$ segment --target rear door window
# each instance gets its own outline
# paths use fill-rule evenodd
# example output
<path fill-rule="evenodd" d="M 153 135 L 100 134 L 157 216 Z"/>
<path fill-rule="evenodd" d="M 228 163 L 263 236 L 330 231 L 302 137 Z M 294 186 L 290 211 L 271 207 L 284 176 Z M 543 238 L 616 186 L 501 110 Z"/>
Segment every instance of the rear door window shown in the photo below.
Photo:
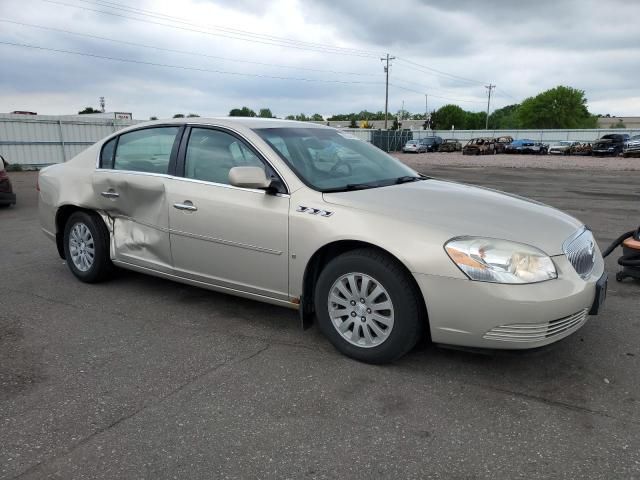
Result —
<path fill-rule="evenodd" d="M 123 134 L 119 137 L 114 159 L 113 169 L 131 171 L 166 174 L 168 170 L 171 154 L 179 127 L 158 127 L 134 131 Z"/>

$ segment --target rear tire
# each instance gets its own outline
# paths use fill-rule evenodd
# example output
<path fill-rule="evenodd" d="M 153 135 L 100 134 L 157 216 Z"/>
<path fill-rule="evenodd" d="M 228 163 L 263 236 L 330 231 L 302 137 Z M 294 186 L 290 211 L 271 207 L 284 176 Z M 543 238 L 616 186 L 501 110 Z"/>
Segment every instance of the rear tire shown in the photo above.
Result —
<path fill-rule="evenodd" d="M 377 250 L 364 248 L 347 252 L 331 260 L 320 273 L 315 293 L 315 308 L 320 329 L 337 350 L 347 356 L 366 363 L 381 364 L 392 362 L 410 351 L 416 344 L 422 335 L 425 323 L 423 316 L 423 301 L 415 285 L 395 259 Z"/>
<path fill-rule="evenodd" d="M 110 258 L 109 245 L 109 233 L 103 221 L 97 214 L 79 211 L 72 214 L 66 222 L 64 232 L 64 251 L 67 265 L 76 278 L 87 283 L 97 283 L 108 279 L 112 275 L 114 268 Z"/>

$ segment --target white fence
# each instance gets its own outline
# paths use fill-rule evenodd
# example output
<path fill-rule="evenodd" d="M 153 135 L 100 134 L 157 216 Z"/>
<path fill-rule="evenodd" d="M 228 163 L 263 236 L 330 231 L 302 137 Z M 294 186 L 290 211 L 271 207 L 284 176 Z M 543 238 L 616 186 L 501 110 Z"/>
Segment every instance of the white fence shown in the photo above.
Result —
<path fill-rule="evenodd" d="M 419 139 L 431 136 L 439 136 L 445 139 L 457 139 L 463 142 L 476 137 L 489 137 L 510 136 L 516 139 L 529 139 L 551 144 L 565 140 L 579 141 L 585 143 L 592 143 L 603 135 L 614 133 L 626 133 L 630 135 L 636 135 L 640 134 L 640 130 L 630 129 L 580 129 L 570 130 L 531 129 L 527 130 L 412 130 L 413 139 Z M 371 142 L 373 130 L 365 129 L 340 129 L 354 135 L 363 140 Z"/>
<path fill-rule="evenodd" d="M 135 120 L 120 120 L 89 118 L 78 116 L 67 117 L 0 114 L 0 154 L 10 163 L 32 166 L 38 166 L 63 162 L 73 157 L 97 141 L 120 129 L 140 122 Z M 439 130 L 432 131 L 418 130 L 411 131 L 414 139 L 435 135 L 445 138 L 454 138 L 464 142 L 470 138 L 490 136 L 494 137 L 510 135 L 515 139 L 529 139 L 551 143 L 563 140 L 574 140 L 584 142 L 592 142 L 606 133 L 628 133 L 632 135 L 639 134 L 640 130 L 624 129 L 592 129 L 588 130 Z M 371 142 L 373 130 L 363 129 L 341 129 L 363 140 Z"/>
<path fill-rule="evenodd" d="M 128 120 L 96 119 L 84 119 L 80 117 L 36 116 L 5 114 L 0 114 L 0 153 L 10 164 L 33 165 L 43 165 L 63 162 L 73 157 L 97 141 L 120 129 L 139 122 Z"/>

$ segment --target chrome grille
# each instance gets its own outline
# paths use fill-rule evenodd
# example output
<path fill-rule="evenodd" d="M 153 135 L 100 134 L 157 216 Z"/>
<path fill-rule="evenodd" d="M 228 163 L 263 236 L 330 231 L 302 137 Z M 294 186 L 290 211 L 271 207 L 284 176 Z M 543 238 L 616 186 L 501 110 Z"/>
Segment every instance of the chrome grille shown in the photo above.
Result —
<path fill-rule="evenodd" d="M 483 339 L 515 342 L 533 342 L 543 340 L 560 334 L 572 329 L 577 329 L 586 321 L 588 309 L 584 309 L 570 316 L 544 323 L 536 324 L 511 324 L 499 326 L 492 329 L 483 335 Z"/>
<path fill-rule="evenodd" d="M 583 228 L 567 240 L 563 246 L 563 250 L 566 256 L 580 277 L 584 279 L 590 275 L 593 270 L 597 252 L 595 240 L 590 230 Z"/>

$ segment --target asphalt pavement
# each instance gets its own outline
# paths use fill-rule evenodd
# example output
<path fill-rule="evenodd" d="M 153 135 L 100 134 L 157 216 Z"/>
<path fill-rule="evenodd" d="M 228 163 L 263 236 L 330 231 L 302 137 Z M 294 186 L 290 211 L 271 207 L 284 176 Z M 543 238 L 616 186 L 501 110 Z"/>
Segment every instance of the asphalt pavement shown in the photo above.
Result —
<path fill-rule="evenodd" d="M 392 366 L 370 366 L 342 357 L 314 328 L 301 332 L 296 312 L 129 272 L 121 272 L 113 281 L 93 286 L 76 281 L 38 225 L 34 172 L 10 174 L 19 196 L 16 208 L 0 209 L 0 478 L 118 479 L 319 478 L 510 478 L 640 478 L 640 283 L 611 283 L 605 310 L 573 335 L 545 350 L 522 354 L 474 353 L 438 348 L 425 343 Z M 570 212 L 592 227 L 601 247 L 640 222 L 640 170 L 566 169 L 430 165 L 418 166 L 425 174 L 487 186 L 533 198 Z M 612 277 L 618 266 L 609 257 L 606 269 Z"/>

